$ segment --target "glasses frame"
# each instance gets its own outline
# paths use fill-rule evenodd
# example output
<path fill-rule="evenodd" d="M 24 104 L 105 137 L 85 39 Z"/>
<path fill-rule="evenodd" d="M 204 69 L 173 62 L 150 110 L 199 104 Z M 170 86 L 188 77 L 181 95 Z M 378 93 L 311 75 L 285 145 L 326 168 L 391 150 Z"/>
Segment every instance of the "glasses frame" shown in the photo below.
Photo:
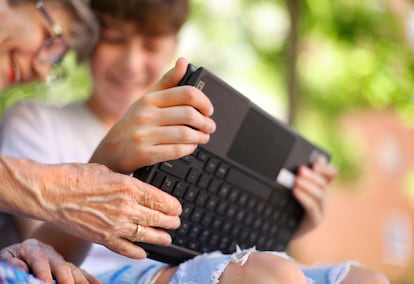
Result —
<path fill-rule="evenodd" d="M 61 77 L 64 77 L 64 72 L 62 69 L 61 63 L 65 55 L 69 48 L 68 44 L 64 38 L 61 26 L 56 23 L 53 19 L 50 14 L 47 10 L 42 0 L 34 0 L 35 6 L 51 29 L 52 35 L 45 40 L 40 46 L 37 51 L 35 56 L 39 62 L 49 64 L 53 67 L 52 68 L 49 77 L 53 78 L 53 80 L 58 79 Z M 58 41 L 61 46 L 61 51 L 55 56 L 42 56 L 42 52 L 47 53 L 46 49 L 56 42 Z"/>

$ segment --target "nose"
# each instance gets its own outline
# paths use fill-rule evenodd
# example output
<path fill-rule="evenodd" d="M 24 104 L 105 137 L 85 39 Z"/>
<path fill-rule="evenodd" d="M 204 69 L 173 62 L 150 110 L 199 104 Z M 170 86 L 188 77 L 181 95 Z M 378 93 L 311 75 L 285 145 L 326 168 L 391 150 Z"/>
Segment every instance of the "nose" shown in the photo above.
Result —
<path fill-rule="evenodd" d="M 123 64 L 125 68 L 131 72 L 144 72 L 145 60 L 144 52 L 143 49 L 142 44 L 138 41 L 131 41 L 125 48 Z"/>

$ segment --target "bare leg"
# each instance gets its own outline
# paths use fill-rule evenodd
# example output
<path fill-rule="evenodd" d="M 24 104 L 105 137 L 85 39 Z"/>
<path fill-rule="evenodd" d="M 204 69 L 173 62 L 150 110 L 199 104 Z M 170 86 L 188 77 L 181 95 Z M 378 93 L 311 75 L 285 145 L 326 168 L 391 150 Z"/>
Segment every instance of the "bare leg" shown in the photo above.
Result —
<path fill-rule="evenodd" d="M 293 263 L 279 256 L 263 252 L 255 252 L 250 255 L 247 261 L 243 265 L 235 262 L 231 262 L 224 271 L 220 278 L 219 284 L 227 284 L 231 283 L 244 284 L 258 283 L 277 284 L 279 283 L 284 284 L 288 283 L 301 284 L 305 284 L 306 280 L 304 275 L 300 269 Z M 171 279 L 177 268 L 178 267 L 170 267 L 163 270 L 157 280 L 155 284 L 167 284 Z"/>
<path fill-rule="evenodd" d="M 299 284 L 306 283 L 305 277 L 301 270 L 292 262 L 283 258 L 272 254 L 261 252 L 251 253 L 247 261 L 247 262 L 242 265 L 238 263 L 230 263 L 223 273 L 220 279 L 220 284 L 231 283 L 236 283 L 240 284 L 245 283 L 247 284 L 252 283 L 292 283 Z"/>
<path fill-rule="evenodd" d="M 382 274 L 378 272 L 369 270 L 365 268 L 359 267 L 351 266 L 350 270 L 346 277 L 342 282 L 341 284 L 352 284 L 356 283 L 361 284 L 390 284 L 389 280 Z"/>
<path fill-rule="evenodd" d="M 175 266 L 173 267 L 169 267 L 163 270 L 159 276 L 156 280 L 155 284 L 168 284 L 172 278 L 177 269 L 177 267 Z"/>

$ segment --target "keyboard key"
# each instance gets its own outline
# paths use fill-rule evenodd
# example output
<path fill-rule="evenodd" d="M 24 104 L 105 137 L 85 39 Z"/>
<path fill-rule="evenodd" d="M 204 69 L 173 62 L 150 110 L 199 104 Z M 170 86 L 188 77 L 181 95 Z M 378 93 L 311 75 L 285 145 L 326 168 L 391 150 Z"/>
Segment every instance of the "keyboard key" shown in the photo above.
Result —
<path fill-rule="evenodd" d="M 236 202 L 238 197 L 240 193 L 240 190 L 236 188 L 232 188 L 231 192 L 230 193 L 228 198 L 230 202 Z"/>
<path fill-rule="evenodd" d="M 237 222 L 241 222 L 244 218 L 246 214 L 247 213 L 243 210 L 239 210 L 241 211 L 238 211 L 235 218 Z"/>
<path fill-rule="evenodd" d="M 176 245 L 180 246 L 184 246 L 185 244 L 185 239 L 181 237 L 178 237 L 174 239 L 173 243 Z"/>
<path fill-rule="evenodd" d="M 217 193 L 218 190 L 221 184 L 221 182 L 219 180 L 215 179 L 213 179 L 208 187 L 208 190 L 213 193 Z"/>
<path fill-rule="evenodd" d="M 213 234 L 209 241 L 209 243 L 210 245 L 215 246 L 218 242 L 220 238 L 221 237 L 217 234 Z"/>
<path fill-rule="evenodd" d="M 252 231 L 249 236 L 248 239 L 248 240 L 253 246 L 256 242 L 258 237 L 258 233 L 254 231 Z"/>
<path fill-rule="evenodd" d="M 210 231 L 208 230 L 203 230 L 200 234 L 199 239 L 202 243 L 203 242 L 207 241 L 210 235 Z"/>
<path fill-rule="evenodd" d="M 252 223 L 254 219 L 254 216 L 251 214 L 249 214 L 245 219 L 245 224 L 248 226 L 250 226 Z"/>
<path fill-rule="evenodd" d="M 215 158 L 211 157 L 206 164 L 205 169 L 205 171 L 211 174 L 214 174 L 219 163 L 219 161 Z"/>
<path fill-rule="evenodd" d="M 163 183 L 162 182 L 161 189 L 162 189 L 167 192 L 170 193 L 172 192 L 176 182 L 176 179 L 170 176 L 166 176 Z"/>
<path fill-rule="evenodd" d="M 229 249 L 228 246 L 230 242 L 229 238 L 228 237 L 224 237 L 220 240 L 219 245 L 219 250 L 225 253 L 229 253 Z"/>
<path fill-rule="evenodd" d="M 193 239 L 197 239 L 201 231 L 201 228 L 198 226 L 192 226 L 188 233 L 188 236 Z"/>
<path fill-rule="evenodd" d="M 203 215 L 203 210 L 200 208 L 195 208 L 192 213 L 191 216 L 190 220 L 196 223 L 199 223 Z"/>
<path fill-rule="evenodd" d="M 217 213 L 221 214 L 219 215 L 224 215 L 225 212 L 227 208 L 228 204 L 228 202 L 224 200 L 220 200 L 218 205 L 216 209 Z"/>
<path fill-rule="evenodd" d="M 219 200 L 216 196 L 210 196 L 207 202 L 206 208 L 213 211 L 215 210 Z"/>
<path fill-rule="evenodd" d="M 188 186 L 188 185 L 180 181 L 178 181 L 173 191 L 174 196 L 179 197 L 183 197 L 187 190 Z"/>
<path fill-rule="evenodd" d="M 232 227 L 230 223 L 224 223 L 221 230 L 222 233 L 228 233 L 230 231 L 231 227 Z"/>
<path fill-rule="evenodd" d="M 233 205 L 230 205 L 227 210 L 226 215 L 227 218 L 228 216 L 229 220 L 232 220 L 234 216 L 235 216 L 237 211 L 237 207 Z"/>
<path fill-rule="evenodd" d="M 217 169 L 216 172 L 216 176 L 223 179 L 226 175 L 229 168 L 229 165 L 228 165 L 224 163 L 220 163 L 220 164 Z"/>
<path fill-rule="evenodd" d="M 263 222 L 261 219 L 256 219 L 253 223 L 253 228 L 256 230 L 258 230 L 261 226 Z"/>
<path fill-rule="evenodd" d="M 194 161 L 195 157 L 191 155 L 188 155 L 181 158 L 181 160 L 190 164 Z"/>
<path fill-rule="evenodd" d="M 166 176 L 165 174 L 161 172 L 157 172 L 154 177 L 152 183 L 155 186 L 159 188 L 161 188 L 161 186 Z"/>
<path fill-rule="evenodd" d="M 199 160 L 204 161 L 206 161 L 208 159 L 209 155 L 204 151 L 200 150 L 197 154 L 196 156 Z"/>
<path fill-rule="evenodd" d="M 184 203 L 181 216 L 182 218 L 186 218 L 188 219 L 192 212 L 194 208 L 194 207 L 195 206 L 190 203 Z"/>
<path fill-rule="evenodd" d="M 235 225 L 232 230 L 231 233 L 232 236 L 238 236 L 242 228 L 240 225 Z"/>
<path fill-rule="evenodd" d="M 240 196 L 239 201 L 238 199 L 238 203 L 240 206 L 244 206 L 248 199 L 248 195 L 246 193 L 242 193 Z"/>
<path fill-rule="evenodd" d="M 200 193 L 199 193 L 195 202 L 196 204 L 200 206 L 204 206 L 206 203 L 210 195 L 206 192 L 204 191 L 200 191 Z"/>
<path fill-rule="evenodd" d="M 247 207 L 250 211 L 251 210 L 255 207 L 256 203 L 256 199 L 254 198 L 250 198 L 247 203 Z"/>
<path fill-rule="evenodd" d="M 210 225 L 214 218 L 214 215 L 210 213 L 206 213 L 206 215 L 205 213 L 202 219 L 201 224 L 206 227 L 210 226 Z"/>
<path fill-rule="evenodd" d="M 184 197 L 185 200 L 192 202 L 195 200 L 197 195 L 199 191 L 198 189 L 192 186 L 191 186 L 186 193 Z"/>
<path fill-rule="evenodd" d="M 265 218 L 269 218 L 271 215 L 273 211 L 273 208 L 272 207 L 268 207 L 265 209 L 264 216 Z"/>
<path fill-rule="evenodd" d="M 213 222 L 211 226 L 211 229 L 215 231 L 219 230 L 220 229 L 222 224 L 222 220 L 218 218 L 216 218 Z"/>
<path fill-rule="evenodd" d="M 189 169 L 188 165 L 181 160 L 171 160 L 173 161 L 169 161 L 161 163 L 160 169 L 170 174 L 182 179 L 183 177 L 184 179 Z"/>
<path fill-rule="evenodd" d="M 200 178 L 197 184 L 199 187 L 203 189 L 207 189 L 208 186 L 210 182 L 211 178 L 211 176 L 207 174 L 203 173 L 202 173 Z"/>
<path fill-rule="evenodd" d="M 198 241 L 189 241 L 187 245 L 190 250 L 194 250 L 195 251 L 197 250 L 199 246 Z"/>
<path fill-rule="evenodd" d="M 231 186 L 229 184 L 225 183 L 223 183 L 220 188 L 218 192 L 218 195 L 223 198 L 226 198 L 229 193 L 231 189 Z"/>
<path fill-rule="evenodd" d="M 264 209 L 265 207 L 265 202 L 261 201 L 259 201 L 256 206 L 255 211 L 256 209 L 256 214 L 260 215 Z"/>
<path fill-rule="evenodd" d="M 191 168 L 186 179 L 189 183 L 196 184 L 200 176 L 201 172 L 200 170 L 195 168 Z"/>
<path fill-rule="evenodd" d="M 185 221 L 183 222 L 182 222 L 180 227 L 176 230 L 177 234 L 182 235 L 186 235 L 189 230 L 191 225 L 190 224 L 190 223 Z"/>

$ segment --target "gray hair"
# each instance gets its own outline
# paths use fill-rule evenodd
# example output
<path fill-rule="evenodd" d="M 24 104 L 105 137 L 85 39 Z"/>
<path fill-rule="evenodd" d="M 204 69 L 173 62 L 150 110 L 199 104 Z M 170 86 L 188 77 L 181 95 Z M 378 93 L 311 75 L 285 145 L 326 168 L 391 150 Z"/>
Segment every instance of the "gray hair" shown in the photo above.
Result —
<path fill-rule="evenodd" d="M 71 24 L 70 30 L 70 34 L 65 37 L 70 47 L 76 51 L 78 58 L 83 59 L 87 58 L 97 42 L 99 35 L 99 25 L 94 13 L 91 11 L 90 7 L 89 0 L 43 0 L 43 2 L 54 5 L 60 9 L 63 9 L 70 12 L 74 18 L 74 20 Z M 16 5 L 31 2 L 31 0 L 8 0 L 9 5 Z M 59 23 L 59 19 L 54 19 L 58 23 Z"/>

